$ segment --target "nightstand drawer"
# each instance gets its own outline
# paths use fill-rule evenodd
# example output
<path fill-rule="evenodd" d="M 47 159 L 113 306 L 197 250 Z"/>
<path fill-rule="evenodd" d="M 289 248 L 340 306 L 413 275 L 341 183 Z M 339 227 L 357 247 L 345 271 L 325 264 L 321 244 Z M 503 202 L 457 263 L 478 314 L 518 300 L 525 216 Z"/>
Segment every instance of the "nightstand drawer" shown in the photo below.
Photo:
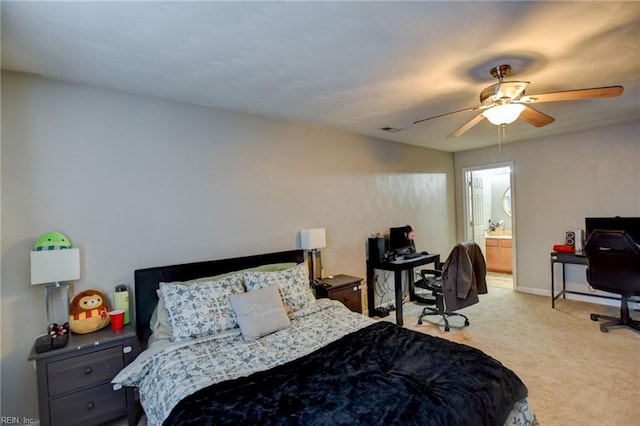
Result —
<path fill-rule="evenodd" d="M 121 346 L 115 347 L 87 354 L 80 355 L 60 361 L 50 363 L 47 367 L 47 374 L 49 389 L 49 395 L 52 396 L 66 392 L 79 389 L 106 381 L 110 381 L 124 366 L 123 354 Z"/>
<path fill-rule="evenodd" d="M 114 392 L 112 383 L 106 383 L 106 384 L 88 389 L 88 390 L 71 394 L 67 396 L 50 400 L 51 425 L 82 425 L 87 424 L 101 416 L 120 410 L 125 410 L 127 402 L 124 388 Z"/>
<path fill-rule="evenodd" d="M 331 278 L 327 277 L 314 285 L 316 296 L 318 298 L 329 298 L 341 302 L 354 312 L 362 313 L 361 290 L 362 278 L 341 274 L 339 274 Z"/>
<path fill-rule="evenodd" d="M 330 298 L 341 302 L 348 308 L 353 311 L 357 312 L 361 312 L 361 294 L 359 285 L 354 285 L 349 287 L 331 291 L 330 294 Z"/>

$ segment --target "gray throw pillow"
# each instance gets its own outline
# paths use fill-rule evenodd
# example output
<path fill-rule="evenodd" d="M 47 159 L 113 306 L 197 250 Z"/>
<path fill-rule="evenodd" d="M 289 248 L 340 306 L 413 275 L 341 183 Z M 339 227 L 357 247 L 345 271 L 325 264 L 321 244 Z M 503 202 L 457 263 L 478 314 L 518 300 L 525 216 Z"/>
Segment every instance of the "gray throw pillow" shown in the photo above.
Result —
<path fill-rule="evenodd" d="M 284 307 L 277 284 L 275 284 L 264 288 L 241 294 L 229 295 L 229 301 L 236 315 L 237 320 L 245 340 L 255 340 L 279 330 L 285 329 L 289 326 L 290 322 Z"/>

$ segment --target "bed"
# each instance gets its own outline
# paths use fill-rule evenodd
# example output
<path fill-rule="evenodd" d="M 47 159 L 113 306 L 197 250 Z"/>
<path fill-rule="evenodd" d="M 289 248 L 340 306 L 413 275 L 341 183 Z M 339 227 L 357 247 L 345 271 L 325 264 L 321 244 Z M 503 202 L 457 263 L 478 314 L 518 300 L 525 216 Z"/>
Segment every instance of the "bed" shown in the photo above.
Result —
<path fill-rule="evenodd" d="M 342 424 L 491 425 L 531 425 L 537 422 L 526 401 L 527 388 L 513 372 L 477 349 L 406 329 L 386 321 L 377 321 L 349 310 L 339 302 L 327 299 L 315 299 L 308 284 L 308 273 L 301 249 L 236 258 L 150 268 L 135 271 L 136 332 L 145 350 L 113 379 L 113 383 L 137 387 L 148 425 L 197 424 L 276 424 L 281 425 Z"/>

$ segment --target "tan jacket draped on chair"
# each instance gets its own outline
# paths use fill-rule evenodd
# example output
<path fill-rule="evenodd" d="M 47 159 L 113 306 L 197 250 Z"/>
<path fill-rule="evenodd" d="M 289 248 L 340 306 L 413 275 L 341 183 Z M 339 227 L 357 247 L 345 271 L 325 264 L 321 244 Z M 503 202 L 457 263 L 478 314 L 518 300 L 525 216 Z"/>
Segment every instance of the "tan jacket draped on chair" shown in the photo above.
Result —
<path fill-rule="evenodd" d="M 446 261 L 443 267 L 442 282 L 443 293 L 445 301 L 446 310 L 450 312 L 478 303 L 478 294 L 487 294 L 486 275 L 486 265 L 484 257 L 480 248 L 475 242 L 470 241 L 456 244 Z"/>

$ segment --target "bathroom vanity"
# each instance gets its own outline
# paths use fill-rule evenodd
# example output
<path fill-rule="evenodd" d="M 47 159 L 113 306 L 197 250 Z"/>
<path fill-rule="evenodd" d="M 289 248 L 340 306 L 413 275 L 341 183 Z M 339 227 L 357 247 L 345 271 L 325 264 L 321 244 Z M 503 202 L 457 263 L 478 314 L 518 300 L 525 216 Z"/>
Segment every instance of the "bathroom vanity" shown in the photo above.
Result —
<path fill-rule="evenodd" d="M 486 251 L 485 249 L 487 270 L 493 272 L 507 273 L 512 274 L 512 236 L 486 236 L 485 239 Z"/>

